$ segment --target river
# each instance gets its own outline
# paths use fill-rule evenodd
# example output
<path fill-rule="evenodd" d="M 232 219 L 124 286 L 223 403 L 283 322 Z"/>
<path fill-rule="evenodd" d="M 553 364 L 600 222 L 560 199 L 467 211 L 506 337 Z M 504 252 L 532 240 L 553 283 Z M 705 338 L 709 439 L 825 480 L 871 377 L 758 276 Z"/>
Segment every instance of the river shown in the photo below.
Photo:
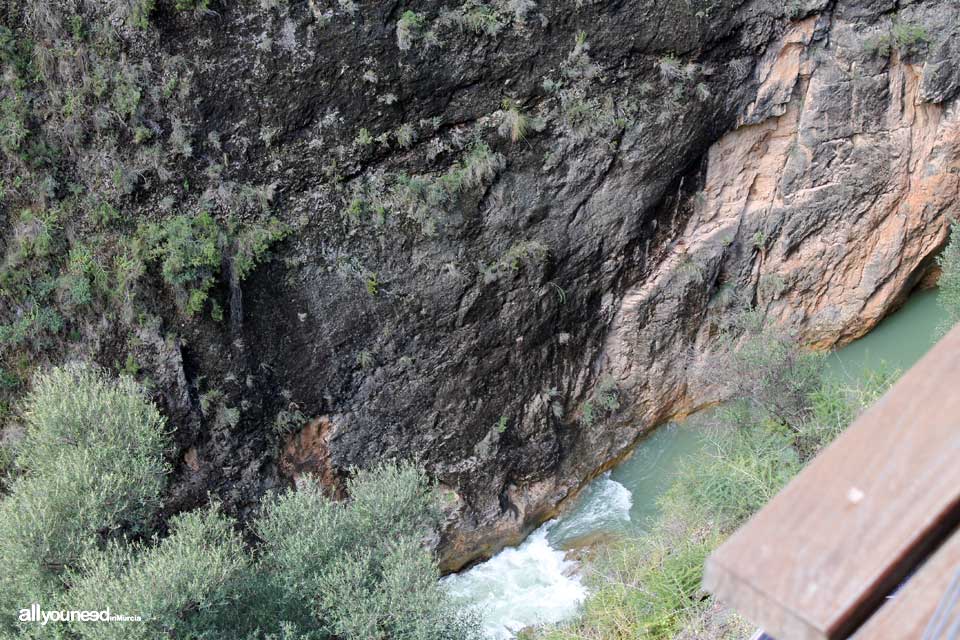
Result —
<path fill-rule="evenodd" d="M 706 444 L 692 423 L 676 424 L 671 423 L 658 429 L 638 445 L 632 455 L 611 471 L 598 478 L 585 488 L 568 511 L 537 529 L 519 546 L 505 549 L 489 560 L 443 580 L 444 585 L 457 601 L 466 606 L 476 606 L 483 612 L 486 635 L 492 640 L 510 640 L 519 629 L 531 625 L 558 622 L 574 617 L 588 592 L 578 572 L 578 564 L 568 557 L 568 550 L 588 540 L 630 531 L 638 532 L 657 515 L 657 500 L 671 484 L 682 460 L 699 451 Z M 841 377 L 855 385 L 867 372 L 879 368 L 907 370 L 936 342 L 938 327 L 945 316 L 936 301 L 936 291 L 916 292 L 900 310 L 885 319 L 865 337 L 829 355 L 827 359 L 828 375 Z"/>

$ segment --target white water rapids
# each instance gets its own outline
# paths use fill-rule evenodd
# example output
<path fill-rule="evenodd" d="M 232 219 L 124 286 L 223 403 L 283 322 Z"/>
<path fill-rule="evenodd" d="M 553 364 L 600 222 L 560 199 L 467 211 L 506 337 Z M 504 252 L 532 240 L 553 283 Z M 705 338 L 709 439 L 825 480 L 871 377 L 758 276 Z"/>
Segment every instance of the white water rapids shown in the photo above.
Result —
<path fill-rule="evenodd" d="M 477 607 L 483 616 L 485 633 L 492 640 L 510 640 L 518 630 L 528 626 L 562 621 L 574 616 L 588 593 L 577 571 L 577 563 L 566 558 L 563 543 L 599 530 L 611 530 L 630 520 L 632 497 L 627 487 L 610 478 L 609 472 L 589 485 L 581 495 L 572 511 L 561 518 L 547 522 L 530 535 L 520 546 L 505 549 L 486 562 L 481 563 L 462 573 L 449 576 L 442 582 L 456 600 L 464 605 Z"/>

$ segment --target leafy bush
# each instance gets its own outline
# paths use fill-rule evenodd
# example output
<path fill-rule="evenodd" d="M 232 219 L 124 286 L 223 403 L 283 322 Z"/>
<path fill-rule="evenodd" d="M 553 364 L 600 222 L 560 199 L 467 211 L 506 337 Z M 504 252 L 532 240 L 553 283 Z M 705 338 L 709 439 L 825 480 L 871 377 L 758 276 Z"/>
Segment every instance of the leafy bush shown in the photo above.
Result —
<path fill-rule="evenodd" d="M 193 11 L 205 12 L 209 10 L 210 0 L 175 0 L 175 9 L 180 12 Z"/>
<path fill-rule="evenodd" d="M 460 162 L 455 162 L 441 175 L 411 175 L 404 173 L 389 175 L 385 181 L 379 179 L 354 186 L 354 193 L 345 212 L 346 217 L 356 220 L 365 212 L 374 213 L 374 218 L 382 223 L 387 212 L 398 212 L 415 224 L 426 237 L 435 236 L 442 217 L 461 193 L 490 183 L 505 165 L 505 158 L 481 141 L 476 141 L 467 149 Z"/>
<path fill-rule="evenodd" d="M 174 291 L 178 307 L 190 317 L 202 311 L 219 276 L 225 254 L 233 261 L 238 279 L 242 281 L 266 257 L 269 247 L 287 233 L 287 227 L 273 218 L 263 224 L 239 225 L 232 222 L 223 227 L 208 213 L 203 211 L 194 216 L 181 215 L 141 227 L 138 234 L 146 248 L 147 259 L 159 262 L 163 279 Z M 221 312 L 218 304 L 214 300 L 212 306 L 214 318 L 219 318 Z"/>
<path fill-rule="evenodd" d="M 233 259 L 237 277 L 242 281 L 267 257 L 269 248 L 288 233 L 288 228 L 278 220 L 271 218 L 263 224 L 249 225 L 231 229 L 234 237 L 234 248 Z"/>
<path fill-rule="evenodd" d="M 79 637 L 101 640 L 150 640 L 161 637 L 183 638 L 226 637 L 243 627 L 243 617 L 238 615 L 237 604 L 249 578 L 250 561 L 246 554 L 243 542 L 233 528 L 233 523 L 214 507 L 174 517 L 170 522 L 170 534 L 153 546 L 112 544 L 105 551 L 90 555 L 75 578 L 66 600 L 71 609 L 99 611 L 109 607 L 112 613 L 143 616 L 143 622 L 126 624 L 73 625 Z"/>
<path fill-rule="evenodd" d="M 927 30 L 921 25 L 902 22 L 895 22 L 889 33 L 869 38 L 864 45 L 864 50 L 869 54 L 884 58 L 888 57 L 895 49 L 902 56 L 912 55 L 920 52 L 924 46 L 930 42 L 930 37 Z"/>
<path fill-rule="evenodd" d="M 36 377 L 33 390 L 26 398 L 24 416 L 27 430 L 15 450 L 14 465 L 21 474 L 10 486 L 10 494 L 0 505 L 0 606 L 12 612 L 30 602 L 49 601 L 63 588 L 62 575 L 111 538 L 146 533 L 156 512 L 168 469 L 162 457 L 168 442 L 161 416 L 131 379 L 109 380 L 98 369 L 74 364 Z"/>
<path fill-rule="evenodd" d="M 442 20 L 444 24 L 457 25 L 460 29 L 479 34 L 485 34 L 489 36 L 496 36 L 504 26 L 504 21 L 495 8 L 478 0 L 467 0 L 461 6 L 443 13 Z"/>
<path fill-rule="evenodd" d="M 670 639 L 682 627 L 684 620 L 702 608 L 699 595 L 704 560 L 718 540 L 711 537 L 705 538 L 694 536 L 669 542 L 667 536 L 649 536 L 625 538 L 597 548 L 590 560 L 588 582 L 592 590 L 580 618 L 576 623 L 546 631 L 538 636 L 544 640 L 583 640 Z"/>
<path fill-rule="evenodd" d="M 305 630 L 327 631 L 340 638 L 395 638 L 454 639 L 475 637 L 476 621 L 454 610 L 439 587 L 437 567 L 422 541 L 438 524 L 437 496 L 421 472 L 407 465 L 389 466 L 359 474 L 348 485 L 349 503 L 330 502 L 316 479 L 306 479 L 297 490 L 268 499 L 255 527 L 262 549 L 259 570 L 271 583 L 272 597 L 286 620 Z"/>
<path fill-rule="evenodd" d="M 897 47 L 902 54 L 908 54 L 915 53 L 924 45 L 930 42 L 930 37 L 926 28 L 921 25 L 902 22 L 896 22 L 892 29 L 892 35 Z"/>
<path fill-rule="evenodd" d="M 398 47 L 402 52 L 410 49 L 413 43 L 421 34 L 422 29 L 424 25 L 424 19 L 422 15 L 407 9 L 401 16 L 396 25 L 396 35 Z"/>
<path fill-rule="evenodd" d="M 665 497 L 664 511 L 680 515 L 694 522 L 709 523 L 719 531 L 728 533 L 770 500 L 800 469 L 800 458 L 793 446 L 793 438 L 787 433 L 765 425 L 733 426 L 727 429 L 719 430 L 708 453 L 697 457 L 684 466 L 677 480 Z"/>
<path fill-rule="evenodd" d="M 951 233 L 949 242 L 938 259 L 938 263 L 942 270 L 939 282 L 938 301 L 947 313 L 946 326 L 942 329 L 945 331 L 960 322 L 960 230 L 960 224 L 953 220 L 951 227 Z"/>
<path fill-rule="evenodd" d="M 720 381 L 728 398 L 745 401 L 763 414 L 792 429 L 799 430 L 810 411 L 809 397 L 821 384 L 823 355 L 802 349 L 795 336 L 766 323 L 761 315 L 754 311 L 745 311 L 733 316 L 717 339 L 718 346 L 707 367 L 706 378 L 713 382 Z"/>
<path fill-rule="evenodd" d="M 87 365 L 72 364 L 36 376 L 33 391 L 27 396 L 25 413 L 26 432 L 17 449 L 16 464 L 34 476 L 57 475 L 63 461 L 81 454 L 90 456 L 89 460 L 97 469 L 125 471 L 138 479 L 137 497 L 128 504 L 133 513 L 140 514 L 133 519 L 141 520 L 157 506 L 156 495 L 161 491 L 168 468 L 161 457 L 170 440 L 164 432 L 164 420 L 136 383 L 128 378 L 113 379 L 97 369 Z"/>
<path fill-rule="evenodd" d="M 221 248 L 225 240 L 218 224 L 206 211 L 193 216 L 176 216 L 161 223 L 146 225 L 140 232 L 147 248 L 149 258 L 160 262 L 163 278 L 175 291 L 178 307 L 191 316 L 201 311 L 215 282 L 221 266 Z"/>

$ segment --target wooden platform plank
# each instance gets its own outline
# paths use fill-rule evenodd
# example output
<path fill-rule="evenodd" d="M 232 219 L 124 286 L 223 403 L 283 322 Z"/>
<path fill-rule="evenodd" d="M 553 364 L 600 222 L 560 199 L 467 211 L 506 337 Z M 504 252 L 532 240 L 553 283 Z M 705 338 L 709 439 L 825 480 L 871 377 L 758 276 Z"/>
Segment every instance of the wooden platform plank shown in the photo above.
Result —
<path fill-rule="evenodd" d="M 960 520 L 960 326 L 949 333 L 886 394 L 707 560 L 703 586 L 779 640 L 833 640 L 847 637 L 882 603 L 884 598 Z"/>
<path fill-rule="evenodd" d="M 853 636 L 851 640 L 921 639 L 939 604 L 944 597 L 960 568 L 960 532 L 955 532 L 920 568 L 894 596 L 888 599 Z M 955 621 L 960 611 L 955 611 L 950 620 Z M 943 640 L 943 635 L 930 640 Z"/>

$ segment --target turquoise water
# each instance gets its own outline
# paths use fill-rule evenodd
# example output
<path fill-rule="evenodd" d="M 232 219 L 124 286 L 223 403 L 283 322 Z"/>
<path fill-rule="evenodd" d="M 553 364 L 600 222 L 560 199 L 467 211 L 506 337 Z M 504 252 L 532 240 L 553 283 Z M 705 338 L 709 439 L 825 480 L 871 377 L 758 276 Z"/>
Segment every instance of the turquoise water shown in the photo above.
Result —
<path fill-rule="evenodd" d="M 684 460 L 703 449 L 705 445 L 699 429 L 692 423 L 671 423 L 658 429 L 639 444 L 632 456 L 619 465 L 611 474 L 612 479 L 627 487 L 632 495 L 631 521 L 640 527 L 657 515 L 657 502 L 661 495 L 666 492 L 677 476 Z"/>
<path fill-rule="evenodd" d="M 591 543 L 602 543 L 603 538 L 630 530 L 641 530 L 658 515 L 657 501 L 669 488 L 687 459 L 703 449 L 707 442 L 692 419 L 682 424 L 665 425 L 640 442 L 631 455 L 613 470 L 596 479 L 581 492 L 572 508 L 557 519 L 544 524 L 520 546 L 506 549 L 493 558 L 462 573 L 445 578 L 444 582 L 451 594 L 465 605 L 477 606 L 484 612 L 487 637 L 496 640 L 509 640 L 520 629 L 529 625 L 561 621 L 573 617 L 587 594 L 575 562 L 568 557 L 567 549 Z M 828 375 L 839 376 L 854 384 L 879 367 L 906 371 L 935 343 L 944 314 L 937 304 L 935 290 L 914 294 L 903 308 L 880 323 L 870 334 L 827 357 Z"/>
<path fill-rule="evenodd" d="M 915 293 L 902 308 L 882 321 L 869 334 L 828 356 L 828 373 L 854 383 L 864 378 L 867 372 L 882 368 L 906 371 L 930 349 L 939 337 L 938 328 L 946 319 L 946 314 L 937 302 L 936 289 Z"/>

